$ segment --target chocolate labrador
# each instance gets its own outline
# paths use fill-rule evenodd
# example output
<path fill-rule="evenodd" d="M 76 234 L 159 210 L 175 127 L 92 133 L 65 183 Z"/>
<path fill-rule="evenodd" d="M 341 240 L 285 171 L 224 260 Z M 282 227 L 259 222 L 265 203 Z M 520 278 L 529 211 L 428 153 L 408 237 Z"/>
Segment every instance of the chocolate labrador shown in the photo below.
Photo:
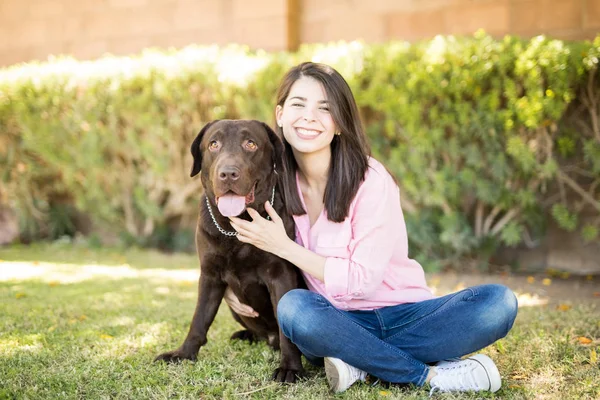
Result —
<path fill-rule="evenodd" d="M 294 382 L 302 371 L 301 352 L 280 331 L 276 318 L 276 308 L 280 299 L 287 291 L 305 285 L 297 268 L 281 258 L 239 241 L 229 222 L 228 216 L 236 216 L 250 220 L 246 207 L 252 207 L 265 217 L 264 203 L 269 200 L 283 221 L 289 238 L 293 238 L 295 231 L 292 217 L 285 212 L 276 170 L 281 164 L 283 145 L 280 138 L 264 123 L 252 120 L 218 120 L 205 125 L 191 145 L 193 160 L 192 177 L 200 172 L 204 191 L 200 203 L 200 212 L 196 233 L 196 244 L 201 266 L 198 299 L 188 335 L 182 345 L 177 349 L 160 355 L 155 359 L 170 362 L 185 359 L 196 360 L 199 349 L 207 342 L 207 332 L 215 317 L 228 285 L 240 301 L 250 306 L 260 314 L 257 318 L 249 318 L 233 313 L 234 318 L 247 329 L 232 334 L 232 339 L 265 340 L 274 348 L 281 350 L 280 364 L 273 374 L 273 379 L 282 382 Z"/>

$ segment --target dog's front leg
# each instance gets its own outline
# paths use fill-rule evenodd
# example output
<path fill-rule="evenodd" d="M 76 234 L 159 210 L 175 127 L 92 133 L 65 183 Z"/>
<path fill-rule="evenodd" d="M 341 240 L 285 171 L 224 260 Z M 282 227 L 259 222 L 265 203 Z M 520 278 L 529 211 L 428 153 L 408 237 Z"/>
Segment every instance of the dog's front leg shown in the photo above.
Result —
<path fill-rule="evenodd" d="M 179 361 L 186 359 L 195 361 L 199 350 L 207 341 L 207 332 L 215 317 L 224 294 L 226 288 L 226 284 L 216 277 L 212 277 L 207 273 L 202 273 L 199 280 L 199 294 L 195 310 L 188 334 L 184 342 L 178 349 L 161 354 L 155 358 L 155 361 L 161 361 L 172 362 Z"/>
<path fill-rule="evenodd" d="M 279 382 L 294 383 L 298 377 L 302 374 L 303 370 L 301 359 L 301 352 L 283 333 L 278 322 L 279 330 L 279 339 L 281 355 L 280 366 L 274 372 L 273 379 Z M 275 316 L 277 317 L 277 306 L 282 296 L 290 290 L 298 287 L 297 281 L 295 280 L 296 274 L 288 274 L 289 279 L 274 279 L 270 280 L 269 291 L 271 296 L 271 300 Z"/>

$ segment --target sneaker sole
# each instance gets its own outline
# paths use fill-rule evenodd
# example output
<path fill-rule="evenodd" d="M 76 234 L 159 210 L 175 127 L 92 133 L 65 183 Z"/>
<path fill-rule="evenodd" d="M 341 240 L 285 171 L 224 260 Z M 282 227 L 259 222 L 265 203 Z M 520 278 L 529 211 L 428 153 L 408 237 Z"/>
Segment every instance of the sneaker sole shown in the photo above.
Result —
<path fill-rule="evenodd" d="M 340 379 L 339 378 L 339 371 L 335 364 L 335 362 L 338 360 L 327 357 L 324 360 L 324 365 L 326 377 L 330 388 L 333 392 L 338 393 L 343 391 L 339 386 Z"/>
<path fill-rule="evenodd" d="M 487 356 L 483 354 L 477 354 L 473 356 L 467 358 L 477 362 L 483 366 L 488 376 L 489 381 L 490 385 L 489 391 L 493 393 L 499 390 L 501 386 L 501 377 L 499 372 L 495 364 L 492 359 Z"/>

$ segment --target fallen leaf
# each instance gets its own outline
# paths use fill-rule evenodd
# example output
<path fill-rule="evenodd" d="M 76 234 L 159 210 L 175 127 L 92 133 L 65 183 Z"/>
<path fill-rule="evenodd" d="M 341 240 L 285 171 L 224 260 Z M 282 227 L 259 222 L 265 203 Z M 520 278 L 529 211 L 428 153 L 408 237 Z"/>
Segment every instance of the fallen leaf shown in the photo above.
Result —
<path fill-rule="evenodd" d="M 593 275 L 589 274 L 591 275 L 588 275 L 586 276 L 586 280 L 591 281 L 594 279 Z"/>
<path fill-rule="evenodd" d="M 592 343 L 592 339 L 590 339 L 586 337 L 579 337 L 578 340 L 580 344 L 585 345 Z"/>
<path fill-rule="evenodd" d="M 544 280 L 543 278 L 542 284 L 545 286 L 550 286 L 552 282 L 553 281 L 549 278 L 545 278 Z"/>
<path fill-rule="evenodd" d="M 16 299 L 20 299 L 25 297 L 28 296 L 24 293 L 21 292 L 17 293 L 16 292 L 15 297 Z"/>
<path fill-rule="evenodd" d="M 31 263 L 35 266 L 37 266 L 41 263 L 38 261 L 34 261 Z"/>
<path fill-rule="evenodd" d="M 527 376 L 519 374 L 511 376 L 512 379 L 517 380 L 523 380 L 527 379 Z"/>
<path fill-rule="evenodd" d="M 560 276 L 563 279 L 568 279 L 570 277 L 570 273 L 568 272 L 562 272 Z"/>
<path fill-rule="evenodd" d="M 57 281 L 52 281 L 47 284 L 51 287 L 59 286 L 57 285 L 61 284 Z"/>
<path fill-rule="evenodd" d="M 594 292 L 593 295 L 595 297 L 600 297 L 600 292 Z"/>
<path fill-rule="evenodd" d="M 571 309 L 572 307 L 571 305 L 565 304 L 561 304 L 557 306 L 557 309 L 560 311 L 567 311 Z"/>
<path fill-rule="evenodd" d="M 87 316 L 85 315 L 81 315 L 79 318 L 80 321 L 83 321 L 87 319 Z"/>
<path fill-rule="evenodd" d="M 390 392 L 388 391 L 379 391 L 379 394 L 382 396 L 389 396 L 390 394 Z"/>
<path fill-rule="evenodd" d="M 590 349 L 590 363 L 593 364 L 597 364 L 598 361 L 596 349 Z"/>
<path fill-rule="evenodd" d="M 114 338 L 113 337 L 113 336 L 106 334 L 100 334 L 100 338 L 109 340 Z"/>
<path fill-rule="evenodd" d="M 535 278 L 533 276 L 529 276 L 527 277 L 527 281 L 529 284 L 533 284 L 535 282 Z"/>

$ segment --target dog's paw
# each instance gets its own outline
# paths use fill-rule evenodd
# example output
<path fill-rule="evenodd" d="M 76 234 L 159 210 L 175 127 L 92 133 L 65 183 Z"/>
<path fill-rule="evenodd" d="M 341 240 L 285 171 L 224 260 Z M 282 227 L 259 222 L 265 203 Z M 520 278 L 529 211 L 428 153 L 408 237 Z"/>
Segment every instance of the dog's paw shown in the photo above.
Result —
<path fill-rule="evenodd" d="M 288 369 L 279 367 L 275 370 L 273 374 L 272 379 L 278 382 L 285 383 L 295 383 L 301 376 L 303 371 L 296 369 Z"/>
<path fill-rule="evenodd" d="M 154 359 L 154 362 L 163 361 L 169 363 L 177 363 L 186 360 L 196 361 L 197 357 L 195 354 L 186 354 L 179 350 L 174 350 L 174 351 L 163 353 L 158 356 Z"/>
<path fill-rule="evenodd" d="M 257 341 L 257 339 L 253 332 L 249 330 L 241 330 L 232 334 L 232 335 L 229 340 L 242 340 L 247 341 L 251 343 L 253 343 Z"/>

